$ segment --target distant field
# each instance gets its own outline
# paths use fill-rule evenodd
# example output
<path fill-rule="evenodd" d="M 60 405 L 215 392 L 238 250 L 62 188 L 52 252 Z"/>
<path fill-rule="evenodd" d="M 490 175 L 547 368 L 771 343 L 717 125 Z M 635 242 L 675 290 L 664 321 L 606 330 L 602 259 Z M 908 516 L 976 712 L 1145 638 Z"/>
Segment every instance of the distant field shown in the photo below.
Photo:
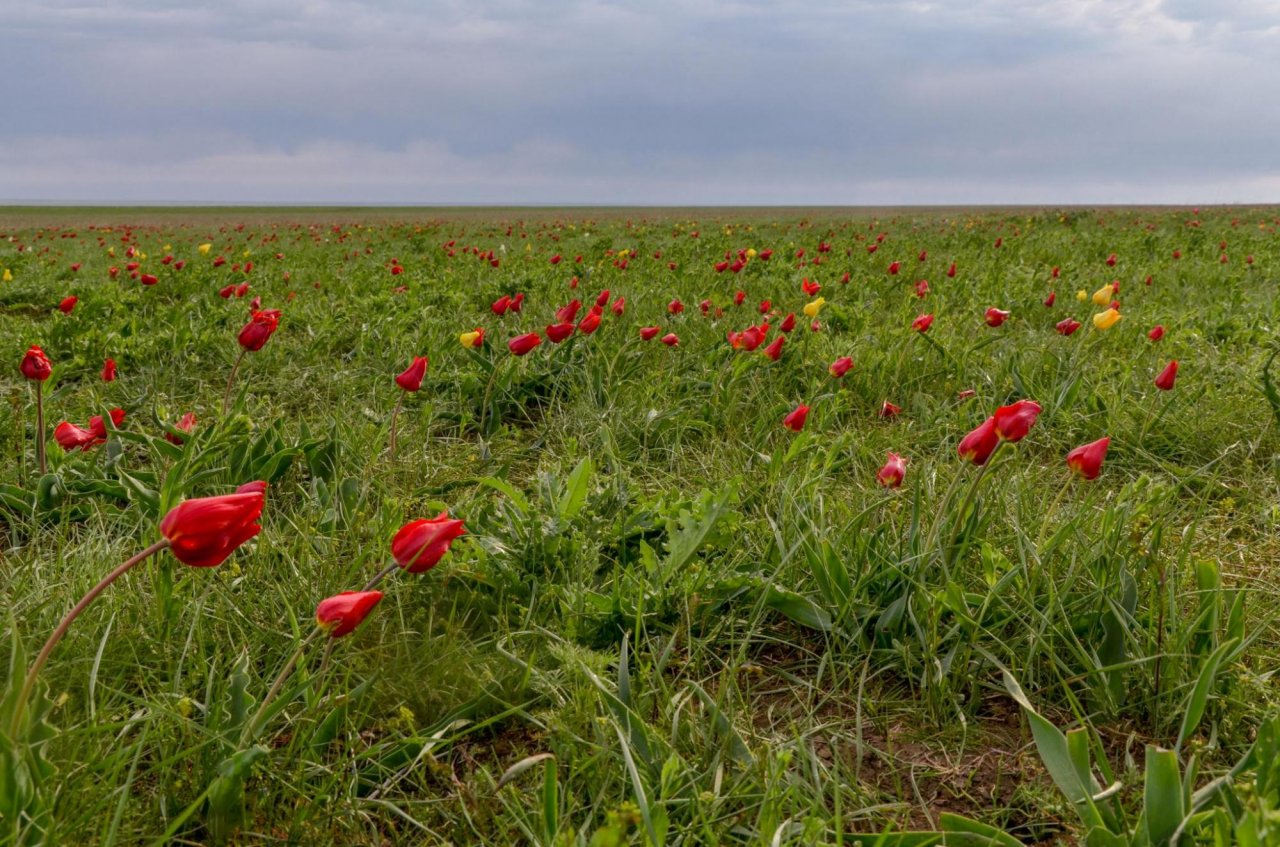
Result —
<path fill-rule="evenodd" d="M 911 830 L 962 843 L 1164 843 L 1183 825 L 1187 843 L 1280 843 L 1280 721 L 1274 672 L 1280 659 L 1280 365 L 1280 208 L 100 208 L 0 207 L 0 340 L 8 358 L 0 417 L 0 578 L 10 610 L 3 637 L 22 646 L 0 705 L 0 843 L 579 844 L 852 844 L 852 835 Z M 215 567 L 188 567 L 163 550 L 106 588 L 50 654 L 29 706 L 15 707 L 29 661 L 61 618 L 107 571 L 162 537 L 161 519 L 184 499 L 227 494 L 255 479 L 269 482 L 259 533 Z M 320 600 L 365 584 L 401 554 L 390 542 L 404 524 L 446 513 L 466 529 L 425 573 L 391 566 L 380 602 L 347 637 L 310 636 Z M 49 357 L 48 380 L 26 378 L 18 366 L 32 344 Z M 884 844 L 942 843 L 925 834 L 887 837 Z M 243 345 L 278 320 L 259 350 Z"/>

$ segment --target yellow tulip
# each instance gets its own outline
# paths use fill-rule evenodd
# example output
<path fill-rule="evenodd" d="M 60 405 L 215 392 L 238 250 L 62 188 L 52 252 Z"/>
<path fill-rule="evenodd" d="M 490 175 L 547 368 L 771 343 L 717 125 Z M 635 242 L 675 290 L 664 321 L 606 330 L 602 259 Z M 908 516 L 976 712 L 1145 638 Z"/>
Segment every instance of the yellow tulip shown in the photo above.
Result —
<path fill-rule="evenodd" d="M 621 250 L 617 254 L 618 258 L 623 259 L 627 258 L 630 254 L 630 248 Z"/>
<path fill-rule="evenodd" d="M 3 282 L 9 282 L 13 281 L 13 276 L 9 268 L 5 268 L 3 272 Z"/>
<path fill-rule="evenodd" d="M 115 255 L 115 250 L 114 246 L 107 248 L 108 257 L 114 257 Z"/>
<path fill-rule="evenodd" d="M 754 259 L 758 254 L 755 248 L 749 248 L 746 252 L 747 257 Z"/>
<path fill-rule="evenodd" d="M 251 255 L 251 251 L 247 249 L 242 252 L 242 257 L 246 258 L 250 256 Z"/>
<path fill-rule="evenodd" d="M 1114 290 L 1111 284 L 1107 284 L 1102 287 L 1093 293 L 1092 298 L 1092 302 L 1098 306 L 1107 306 L 1111 301 L 1114 294 Z"/>
<path fill-rule="evenodd" d="M 198 246 L 199 253 L 203 255 L 207 255 L 211 250 L 213 245 L 210 243 L 205 243 Z"/>
<path fill-rule="evenodd" d="M 464 348 L 473 349 L 476 345 L 476 341 L 481 337 L 481 333 L 477 331 L 470 331 L 459 334 L 459 341 Z"/>
<path fill-rule="evenodd" d="M 1122 319 L 1119 311 L 1113 308 L 1110 308 L 1105 311 L 1093 315 L 1093 322 L 1096 328 L 1100 330 L 1105 330 L 1109 329 Z"/>
<path fill-rule="evenodd" d="M 803 313 L 810 318 L 816 318 L 819 312 L 825 303 L 825 298 L 819 297 L 803 307 Z"/>
<path fill-rule="evenodd" d="M 1076 299 L 1081 302 L 1085 302 L 1088 298 L 1088 292 L 1082 289 L 1078 291 L 1076 295 Z"/>

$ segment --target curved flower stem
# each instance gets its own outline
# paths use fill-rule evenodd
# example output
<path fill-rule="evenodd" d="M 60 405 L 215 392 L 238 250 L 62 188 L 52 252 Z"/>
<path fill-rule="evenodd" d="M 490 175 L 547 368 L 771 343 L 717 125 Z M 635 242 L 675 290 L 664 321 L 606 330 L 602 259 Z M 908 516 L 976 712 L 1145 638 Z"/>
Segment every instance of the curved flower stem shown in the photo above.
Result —
<path fill-rule="evenodd" d="M 89 591 L 80 600 L 64 617 L 50 636 L 28 671 L 22 689 L 14 705 L 14 710 L 10 725 L 10 735 L 16 738 L 27 701 L 35 685 L 39 672 L 47 662 L 52 652 L 67 631 L 72 622 L 89 606 L 96 597 L 121 576 L 138 565 L 151 556 L 169 546 L 168 539 L 161 539 L 129 559 L 114 569 Z"/>
<path fill-rule="evenodd" d="M 242 347 L 228 378 L 222 405 L 222 415 L 225 416 L 227 412 L 233 383 L 234 379 L 247 351 Z"/>
<path fill-rule="evenodd" d="M 403 406 L 404 392 L 401 391 L 391 417 L 389 448 L 390 458 L 394 460 L 396 455 L 398 416 Z"/>
<path fill-rule="evenodd" d="M 43 382 L 39 380 L 36 384 L 36 414 L 37 418 L 36 429 L 36 443 L 38 464 L 40 475 L 45 475 L 47 471 L 46 455 L 45 432 L 43 412 Z"/>

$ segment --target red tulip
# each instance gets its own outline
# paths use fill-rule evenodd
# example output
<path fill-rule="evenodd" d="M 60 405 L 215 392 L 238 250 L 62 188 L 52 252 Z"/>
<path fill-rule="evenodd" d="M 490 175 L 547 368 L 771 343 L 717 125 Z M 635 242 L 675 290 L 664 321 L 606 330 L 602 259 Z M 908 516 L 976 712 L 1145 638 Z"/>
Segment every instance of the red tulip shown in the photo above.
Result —
<path fill-rule="evenodd" d="M 744 291 L 739 290 L 735 292 L 734 298 L 734 302 L 735 306 L 742 306 L 746 296 Z"/>
<path fill-rule="evenodd" d="M 1172 259 L 1177 260 L 1181 258 L 1181 250 L 1175 249 L 1172 254 Z"/>
<path fill-rule="evenodd" d="M 933 314 L 921 314 L 912 322 L 912 328 L 917 331 L 923 333 L 929 330 L 934 320 Z"/>
<path fill-rule="evenodd" d="M 328 633 L 331 638 L 338 638 L 353 632 L 384 596 L 380 591 L 363 591 L 359 592 L 345 591 L 321 601 L 316 610 L 317 625 Z"/>
<path fill-rule="evenodd" d="M 1174 386 L 1175 381 L 1178 369 L 1178 362 L 1173 359 L 1156 378 L 1154 383 L 1157 388 L 1163 391 L 1171 390 Z"/>
<path fill-rule="evenodd" d="M 802 281 L 802 290 L 806 295 L 811 297 L 816 294 L 821 290 L 822 286 L 815 281 L 804 278 Z"/>
<path fill-rule="evenodd" d="M 235 287 L 235 297 L 240 298 L 246 296 L 249 291 L 250 287 L 249 283 L 243 283 Z"/>
<path fill-rule="evenodd" d="M 611 293 L 609 289 L 605 289 L 599 294 L 595 303 L 596 306 L 602 309 L 609 303 Z"/>
<path fill-rule="evenodd" d="M 390 273 L 394 276 L 401 275 L 404 271 L 403 267 L 399 265 L 392 265 L 390 268 Z"/>
<path fill-rule="evenodd" d="M 101 377 L 104 382 L 111 382 L 115 381 L 117 373 L 117 369 L 115 361 L 108 357 L 104 362 L 103 368 L 101 373 Z"/>
<path fill-rule="evenodd" d="M 184 433 L 190 433 L 194 428 L 198 420 L 193 412 L 188 412 L 175 424 L 173 428 Z M 176 445 L 181 446 L 185 440 L 180 436 L 174 433 L 170 432 L 165 434 L 165 439 Z"/>
<path fill-rule="evenodd" d="M 917 281 L 915 288 L 916 297 L 923 299 L 928 294 L 929 286 L 928 281 L 922 279 Z"/>
<path fill-rule="evenodd" d="M 995 428 L 995 419 L 993 415 L 987 419 L 963 438 L 957 447 L 957 451 L 960 456 L 976 465 L 980 466 L 985 464 L 998 445 L 1000 440 Z"/>
<path fill-rule="evenodd" d="M 900 487 L 904 479 L 905 473 L 905 463 L 902 457 L 891 451 L 887 455 L 887 460 L 877 473 L 876 479 L 882 486 L 895 489 Z"/>
<path fill-rule="evenodd" d="M 149 286 L 156 285 L 159 281 L 158 276 L 151 274 L 142 274 L 140 277 L 140 282 L 144 285 Z"/>
<path fill-rule="evenodd" d="M 1054 305 L 1056 298 L 1056 293 L 1051 291 L 1044 301 L 1044 305 L 1046 308 L 1050 308 Z"/>
<path fill-rule="evenodd" d="M 1055 326 L 1057 332 L 1062 335 L 1067 336 L 1071 335 L 1080 328 L 1081 324 L 1069 317 L 1057 323 Z"/>
<path fill-rule="evenodd" d="M 549 260 L 550 264 L 554 265 L 558 265 L 562 260 L 562 256 L 560 254 L 556 254 L 551 256 Z"/>
<path fill-rule="evenodd" d="M 553 343 L 558 344 L 572 335 L 575 329 L 575 323 L 567 321 L 555 324 L 551 324 L 546 327 L 545 333 L 548 339 Z"/>
<path fill-rule="evenodd" d="M 160 532 L 170 543 L 170 549 L 180 562 L 195 567 L 212 567 L 220 564 L 241 545 L 258 534 L 262 528 L 257 522 L 263 510 L 265 483 L 247 484 L 232 494 L 186 500 L 174 508 L 165 516 L 160 525 Z"/>
<path fill-rule="evenodd" d="M 411 573 L 420 573 L 432 569 L 449 550 L 453 541 L 465 534 L 464 521 L 449 518 L 447 512 L 441 512 L 435 519 L 419 519 L 404 525 L 393 538 L 391 544 L 392 556 L 400 567 Z"/>
<path fill-rule="evenodd" d="M 995 428 L 998 435 L 1002 440 L 1016 442 L 1024 438 L 1034 424 L 1042 410 L 1040 405 L 1032 400 L 1024 399 L 1007 406 L 1002 406 L 998 408 L 994 415 Z"/>
<path fill-rule="evenodd" d="M 236 287 L 234 284 L 226 286 L 219 290 L 219 296 L 224 299 L 228 299 L 235 293 Z"/>
<path fill-rule="evenodd" d="M 956 275 L 956 263 L 953 261 L 950 265 L 946 273 L 947 277 L 952 278 Z"/>
<path fill-rule="evenodd" d="M 589 335 L 595 332 L 601 324 L 601 312 L 599 307 L 593 307 L 578 325 L 578 331 L 585 335 Z"/>
<path fill-rule="evenodd" d="M 661 342 L 668 347 L 673 347 L 679 345 L 679 337 L 674 333 L 668 333 L 662 337 Z"/>
<path fill-rule="evenodd" d="M 505 315 L 509 308 L 511 303 L 511 299 L 509 295 L 504 295 L 491 304 L 491 311 L 496 315 L 500 316 Z"/>
<path fill-rule="evenodd" d="M 678 298 L 671 301 L 668 305 L 668 310 L 670 314 L 675 315 L 682 313 L 685 307 L 681 301 Z"/>
<path fill-rule="evenodd" d="M 610 308 L 614 315 L 620 317 L 624 314 L 626 297 L 620 297 L 614 301 Z"/>
<path fill-rule="evenodd" d="M 714 268 L 717 273 L 723 272 L 730 267 L 730 263 L 727 261 L 723 261 L 715 263 Z"/>
<path fill-rule="evenodd" d="M 985 316 L 986 324 L 991 327 L 997 327 L 1003 324 L 1010 316 L 1010 312 L 993 307 L 986 309 Z"/>
<path fill-rule="evenodd" d="M 63 450 L 69 452 L 75 449 L 87 450 L 94 437 L 94 433 L 63 420 L 55 428 L 53 433 L 55 441 Z"/>
<path fill-rule="evenodd" d="M 736 341 L 731 341 L 736 348 L 744 349 L 748 351 L 753 351 L 763 344 L 766 338 L 765 331 L 757 326 L 752 326 L 740 333 L 736 333 Z"/>
<path fill-rule="evenodd" d="M 1098 477 L 1111 439 L 1107 436 L 1096 441 L 1083 445 L 1072 450 L 1067 454 L 1066 461 L 1070 469 L 1080 474 L 1087 480 L 1092 480 Z"/>
<path fill-rule="evenodd" d="M 71 295 L 62 300 L 59 304 L 58 309 L 64 314 L 70 314 L 74 308 L 78 301 L 78 297 L 74 295 Z"/>
<path fill-rule="evenodd" d="M 514 313 L 518 313 L 521 312 L 525 296 L 524 292 L 519 292 L 512 297 L 509 304 L 509 310 Z"/>
<path fill-rule="evenodd" d="M 853 360 L 849 357 L 841 357 L 833 362 L 828 369 L 831 376 L 835 378 L 842 378 L 853 366 Z"/>
<path fill-rule="evenodd" d="M 1051 271 L 1051 278 L 1057 279 L 1060 275 L 1060 267 L 1054 266 Z"/>
<path fill-rule="evenodd" d="M 238 337 L 239 344 L 247 351 L 258 351 L 265 345 L 277 328 L 282 314 L 280 310 L 252 311 L 250 322 L 243 327 Z"/>
<path fill-rule="evenodd" d="M 1159 341 L 1164 337 L 1165 331 L 1164 327 L 1161 325 L 1156 325 L 1148 332 L 1148 338 L 1153 342 Z"/>
<path fill-rule="evenodd" d="M 928 254 L 926 250 L 921 250 L 917 258 L 919 262 L 926 262 Z"/>
<path fill-rule="evenodd" d="M 803 430 L 810 410 L 809 406 L 801 404 L 785 416 L 782 424 L 788 429 L 797 433 Z"/>
<path fill-rule="evenodd" d="M 515 355 L 520 356 L 526 355 L 541 343 L 541 337 L 535 332 L 530 332 L 511 339 L 508 343 L 509 350 Z"/>
<path fill-rule="evenodd" d="M 640 327 L 639 335 L 641 339 L 647 341 L 651 340 L 661 332 L 661 328 L 657 326 Z"/>
<path fill-rule="evenodd" d="M 1115 253 L 1111 253 L 1105 261 L 1105 264 L 1110 267 L 1114 267 L 1117 261 L 1117 257 Z"/>
<path fill-rule="evenodd" d="M 891 275 L 898 275 L 900 268 L 900 262 L 895 260 L 888 265 L 888 273 Z"/>
<path fill-rule="evenodd" d="M 582 305 L 578 299 L 574 299 L 569 303 L 557 310 L 555 314 L 557 321 L 561 323 L 571 323 L 576 321 L 576 317 Z"/>
<path fill-rule="evenodd" d="M 957 400 L 962 401 L 976 396 L 976 391 L 972 389 L 965 389 L 957 393 Z"/>
<path fill-rule="evenodd" d="M 772 301 L 767 299 L 761 301 L 758 308 L 761 315 L 766 314 L 771 311 L 772 307 Z"/>
<path fill-rule="evenodd" d="M 51 374 L 51 364 L 46 355 L 40 347 L 33 345 L 28 348 L 20 365 L 20 372 L 29 380 L 42 382 L 48 379 Z"/>
<path fill-rule="evenodd" d="M 421 386 L 429 363 L 427 357 L 419 356 L 414 358 L 410 366 L 404 371 L 395 377 L 395 381 L 399 387 L 408 392 L 417 392 Z"/>
<path fill-rule="evenodd" d="M 771 361 L 778 361 L 781 356 L 783 345 L 786 339 L 786 335 L 779 335 L 774 341 L 764 348 L 763 352 Z"/>
<path fill-rule="evenodd" d="M 878 414 L 882 418 L 886 418 L 887 419 L 895 417 L 902 412 L 902 408 L 886 400 L 884 401 Z"/>
<path fill-rule="evenodd" d="M 766 249 L 759 252 L 758 257 L 761 261 L 769 261 L 769 260 L 773 254 L 773 249 Z"/>
<path fill-rule="evenodd" d="M 783 333 L 790 333 L 795 328 L 796 321 L 794 313 L 789 313 L 779 326 L 779 330 Z"/>

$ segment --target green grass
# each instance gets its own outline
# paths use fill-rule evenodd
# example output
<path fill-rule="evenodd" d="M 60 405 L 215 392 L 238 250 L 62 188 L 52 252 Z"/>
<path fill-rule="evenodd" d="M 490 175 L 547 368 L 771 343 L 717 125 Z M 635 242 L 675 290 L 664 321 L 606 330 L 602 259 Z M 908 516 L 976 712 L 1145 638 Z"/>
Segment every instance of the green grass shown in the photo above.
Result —
<path fill-rule="evenodd" d="M 1080 818 L 1042 765 L 1027 713 L 1007 693 L 1005 670 L 1053 725 L 1083 727 L 1124 815 L 1142 808 L 1143 744 L 1174 748 L 1202 785 L 1237 762 L 1277 704 L 1280 411 L 1268 398 L 1263 369 L 1278 346 L 1280 242 L 1275 208 L 1061 210 L 5 210 L 0 217 L 0 340 L 8 358 L 0 423 L 5 639 L 33 653 L 69 607 L 110 568 L 156 539 L 159 517 L 182 497 L 225 493 L 247 480 L 271 477 L 263 532 L 217 570 L 188 569 L 164 553 L 116 583 L 74 624 L 46 667 L 51 772 L 40 781 L 53 843 L 233 843 L 854 844 L 851 833 L 950 827 L 957 812 L 1033 843 L 1081 839 Z M 465 520 L 469 533 L 431 573 L 390 577 L 383 603 L 322 669 L 320 650 L 309 651 L 278 702 L 240 795 L 207 803 L 219 766 L 237 752 L 234 713 L 261 698 L 307 631 L 319 599 L 360 585 L 389 562 L 389 540 L 401 523 L 445 510 Z M 42 345 L 55 367 L 44 394 L 48 427 L 122 407 L 129 417 L 107 445 L 66 455 L 49 439 L 50 478 L 35 469 L 33 394 L 16 367 L 29 344 Z M 1034 397 L 1044 410 L 1027 439 L 1001 450 L 983 477 L 955 455 L 957 441 L 1001 404 Z M 505 341 L 553 322 L 553 311 L 576 295 L 589 307 L 602 288 L 627 302 L 594 333 L 513 358 Z M 778 361 L 731 348 L 725 334 L 757 322 L 762 299 L 800 318 Z M 219 410 L 251 297 L 285 313 L 278 333 L 239 367 L 230 415 Z M 421 391 L 405 399 L 395 460 L 387 451 L 394 378 L 416 354 L 432 360 Z M 1107 434 L 1113 441 L 1097 481 L 1071 479 L 1065 453 Z M 1122 322 L 1098 332 L 1087 293 L 1118 279 Z M 884 491 L 874 476 L 890 449 L 908 458 L 904 488 Z M 823 284 L 820 333 L 801 315 L 804 277 Z M 734 275 L 712 265 L 745 248 L 775 251 Z M 123 270 L 131 243 L 160 284 L 143 288 Z M 200 419 L 181 450 L 161 437 L 188 410 Z M 528 298 L 520 315 L 493 316 L 488 304 L 518 290 Z M 813 406 L 804 433 L 790 433 L 780 422 L 799 402 Z M 1173 358 L 1182 365 L 1174 391 L 1157 392 L 1151 380 Z M 679 334 L 675 349 L 637 338 L 646 324 Z M 482 325 L 485 349 L 464 351 L 456 336 Z M 990 305 L 1014 313 L 999 329 L 982 322 Z M 826 366 L 847 354 L 856 367 L 835 381 Z M 244 280 L 250 295 L 223 300 L 218 289 Z M 1070 338 L 1052 328 L 1069 315 L 1085 325 Z M 118 361 L 118 381 L 99 381 L 104 357 Z M 924 311 L 937 317 L 927 336 L 909 326 Z M 1184 733 L 1184 715 L 1200 702 L 1205 715 Z M 497 787 L 507 768 L 543 752 L 525 768 Z M 895 419 L 878 416 L 886 399 L 904 409 Z M 68 294 L 81 298 L 70 316 L 56 310 Z"/>

